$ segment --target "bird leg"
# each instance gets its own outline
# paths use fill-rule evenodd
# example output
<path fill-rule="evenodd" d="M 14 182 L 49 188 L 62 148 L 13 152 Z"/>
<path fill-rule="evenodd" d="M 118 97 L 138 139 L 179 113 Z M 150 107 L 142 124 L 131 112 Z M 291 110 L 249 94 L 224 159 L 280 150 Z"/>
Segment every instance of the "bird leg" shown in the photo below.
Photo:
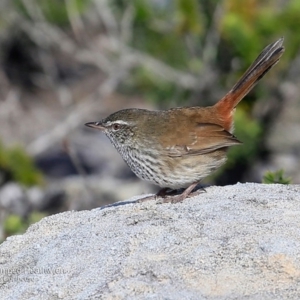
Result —
<path fill-rule="evenodd" d="M 157 198 L 165 198 L 167 194 L 171 194 L 177 191 L 173 190 L 168 189 L 170 188 L 161 188 L 163 189 L 159 190 L 157 194 L 140 199 L 137 202 L 139 203 L 152 200 L 157 200 Z"/>
<path fill-rule="evenodd" d="M 168 202 L 175 203 L 181 202 L 185 199 L 190 195 L 196 186 L 197 186 L 198 182 L 195 182 L 185 189 L 181 194 L 173 196 L 165 197 L 163 198 L 162 203 L 170 203 Z"/>
<path fill-rule="evenodd" d="M 174 195 L 176 194 L 178 190 L 167 188 L 162 188 L 156 195 L 157 197 L 161 197 L 163 198 L 169 195 Z"/>
<path fill-rule="evenodd" d="M 162 203 L 175 203 L 182 202 L 182 201 L 190 196 L 194 196 L 194 195 L 198 194 L 198 191 L 194 192 L 193 191 L 198 184 L 198 182 L 195 182 L 185 189 L 182 193 L 178 195 L 173 195 L 177 192 L 174 190 L 167 188 L 162 188 L 157 194 L 152 196 L 148 196 L 137 201 L 139 203 L 151 200 L 157 200 L 158 197 L 162 198 Z M 205 192 L 207 191 L 203 188 L 200 189 Z"/>

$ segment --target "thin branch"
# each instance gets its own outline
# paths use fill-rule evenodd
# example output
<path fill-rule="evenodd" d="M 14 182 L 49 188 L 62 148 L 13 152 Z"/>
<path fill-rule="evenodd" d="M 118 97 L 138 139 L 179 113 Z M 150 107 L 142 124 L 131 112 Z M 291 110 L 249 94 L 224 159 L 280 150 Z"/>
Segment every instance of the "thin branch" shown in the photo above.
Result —
<path fill-rule="evenodd" d="M 220 40 L 220 32 L 218 29 L 220 20 L 222 20 L 222 16 L 224 12 L 223 4 L 219 3 L 220 4 L 217 4 L 214 12 L 211 25 L 207 32 L 206 37 L 203 48 L 203 53 L 202 57 L 204 65 L 209 66 L 211 66 L 213 61 L 214 62 L 216 58 L 218 45 Z"/>
<path fill-rule="evenodd" d="M 128 4 L 120 22 L 120 38 L 123 43 L 124 44 L 128 44 L 131 42 L 133 35 L 133 24 L 135 13 L 135 9 L 133 5 L 132 4 Z"/>
<path fill-rule="evenodd" d="M 110 8 L 107 0 L 94 0 L 95 5 L 99 15 L 107 31 L 108 38 L 113 37 L 118 37 L 119 35 L 118 23 L 113 14 Z"/>
<path fill-rule="evenodd" d="M 138 65 L 146 68 L 151 72 L 167 81 L 175 83 L 183 88 L 194 89 L 201 89 L 201 87 L 206 85 L 207 81 L 210 81 L 210 76 L 205 76 L 200 83 L 197 77 L 189 73 L 176 69 L 153 57 L 136 49 L 129 47 L 118 38 L 111 36 L 99 36 L 99 38 L 90 43 L 88 49 L 79 48 L 65 33 L 58 28 L 53 26 L 46 22 L 39 22 L 38 26 L 32 26 L 30 22 L 25 22 L 23 27 L 30 36 L 37 44 L 43 48 L 47 45 L 56 45 L 63 51 L 74 57 L 78 61 L 82 63 L 87 63 L 96 66 L 107 73 L 112 73 L 112 67 L 115 63 L 108 59 L 108 55 L 104 55 L 100 50 L 106 49 L 110 53 L 117 53 L 118 55 L 129 54 L 128 59 L 130 59 L 132 64 Z M 124 34 L 124 39 L 129 38 L 129 33 Z M 124 15 L 124 22 L 127 17 L 130 24 L 130 17 Z M 130 15 L 130 7 L 127 14 Z"/>
<path fill-rule="evenodd" d="M 185 88 L 194 89 L 198 89 L 200 84 L 198 78 L 190 74 L 176 69 L 149 55 L 125 45 L 118 40 L 114 39 L 108 39 L 105 37 L 101 37 L 99 41 L 102 47 L 108 49 L 109 51 L 116 52 L 120 51 L 120 44 L 126 51 L 126 53 L 130 53 L 129 58 L 133 64 L 145 67 L 147 69 L 151 72 L 167 81 L 173 82 Z"/>
<path fill-rule="evenodd" d="M 45 19 L 45 17 L 42 11 L 39 6 L 38 6 L 36 2 L 29 0 L 22 0 L 22 2 L 24 6 L 26 9 L 26 11 L 29 15 L 31 19 L 32 19 L 34 23 L 38 23 L 40 21 L 44 21 Z"/>
<path fill-rule="evenodd" d="M 81 35 L 84 31 L 84 24 L 80 16 L 80 14 L 77 6 L 77 2 L 72 0 L 65 0 L 65 2 L 66 10 L 71 27 L 74 34 L 77 38 L 80 38 Z"/>

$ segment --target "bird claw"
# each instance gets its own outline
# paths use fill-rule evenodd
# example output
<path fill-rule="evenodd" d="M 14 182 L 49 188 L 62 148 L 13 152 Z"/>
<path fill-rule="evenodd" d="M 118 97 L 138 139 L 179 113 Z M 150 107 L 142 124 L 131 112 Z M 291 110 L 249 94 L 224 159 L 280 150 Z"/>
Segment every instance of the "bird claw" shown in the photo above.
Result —
<path fill-rule="evenodd" d="M 158 200 L 157 203 L 160 204 L 169 203 L 173 203 L 173 204 L 181 202 L 187 198 L 190 198 L 195 196 L 202 192 L 206 192 L 205 188 L 202 187 L 198 190 L 194 192 L 191 192 L 194 188 L 197 185 L 191 186 L 191 187 L 187 189 L 182 193 L 178 195 L 172 195 L 173 192 L 174 194 L 174 190 L 170 190 L 172 191 L 168 193 L 166 193 L 166 189 L 161 190 L 158 194 L 150 196 L 147 196 L 141 199 L 137 200 L 137 203 L 142 203 L 148 201 L 154 200 Z"/>

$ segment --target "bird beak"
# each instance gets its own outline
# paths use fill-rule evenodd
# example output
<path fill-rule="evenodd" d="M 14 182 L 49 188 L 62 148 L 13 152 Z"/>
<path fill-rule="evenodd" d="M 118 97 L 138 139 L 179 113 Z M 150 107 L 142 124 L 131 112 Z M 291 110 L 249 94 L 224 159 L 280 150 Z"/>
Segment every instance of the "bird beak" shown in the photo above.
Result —
<path fill-rule="evenodd" d="M 85 127 L 86 126 L 97 129 L 102 130 L 106 129 L 105 128 L 102 124 L 101 122 L 87 122 L 89 123 L 85 123 Z"/>

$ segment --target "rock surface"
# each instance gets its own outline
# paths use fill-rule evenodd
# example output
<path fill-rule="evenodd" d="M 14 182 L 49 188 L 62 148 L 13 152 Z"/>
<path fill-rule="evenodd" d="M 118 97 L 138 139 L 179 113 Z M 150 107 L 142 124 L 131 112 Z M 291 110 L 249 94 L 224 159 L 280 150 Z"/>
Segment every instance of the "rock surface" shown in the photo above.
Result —
<path fill-rule="evenodd" d="M 300 185 L 287 185 L 238 184 L 233 186 L 207 188 L 206 192 L 177 204 L 160 204 L 152 200 L 141 204 L 131 203 L 134 199 L 91 211 L 67 212 L 48 217 L 31 226 L 25 234 L 8 238 L 0 247 L 0 299 L 254 299 L 300 299 Z"/>

